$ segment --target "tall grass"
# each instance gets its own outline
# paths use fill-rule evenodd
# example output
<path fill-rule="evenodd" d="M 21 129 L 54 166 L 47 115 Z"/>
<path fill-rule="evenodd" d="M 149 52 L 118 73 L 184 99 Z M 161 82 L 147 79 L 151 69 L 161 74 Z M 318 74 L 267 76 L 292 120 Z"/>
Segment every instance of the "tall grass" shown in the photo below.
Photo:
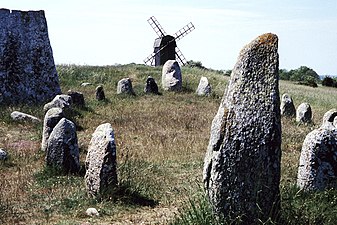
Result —
<path fill-rule="evenodd" d="M 0 224 L 77 224 L 88 222 L 95 224 L 169 224 L 221 224 L 219 220 L 214 218 L 209 205 L 200 187 L 204 155 L 207 147 L 211 123 L 228 82 L 228 78 L 216 72 L 194 68 L 182 67 L 183 91 L 178 93 L 165 92 L 160 88 L 161 96 L 144 94 L 143 90 L 147 76 L 153 76 L 160 87 L 161 69 L 140 65 L 131 64 L 127 65 L 101 67 L 66 65 L 57 66 L 62 91 L 66 93 L 69 89 L 82 92 L 85 96 L 86 108 L 75 109 L 75 113 L 66 115 L 76 123 L 80 150 L 80 160 L 83 165 L 91 135 L 99 124 L 107 122 L 111 123 L 114 129 L 116 141 L 119 185 L 107 199 L 90 199 L 86 194 L 83 174 L 60 176 L 45 168 L 44 153 L 40 151 L 42 125 L 13 123 L 8 115 L 14 110 L 23 111 L 43 118 L 43 106 L 5 106 L 0 111 L 0 148 L 5 148 L 10 154 L 9 160 L 0 163 L 0 216 Z M 336 107 L 336 90 L 324 87 L 313 88 L 280 81 L 280 94 L 287 92 L 293 97 L 296 106 L 305 101 L 311 104 L 315 120 L 310 126 L 298 125 L 293 119 L 282 119 L 283 132 L 282 137 L 282 176 L 281 180 L 282 206 L 280 221 L 268 221 L 283 224 L 311 224 L 323 222 L 327 224 L 337 221 L 335 210 L 336 198 L 336 190 L 329 190 L 324 192 L 303 194 L 295 188 L 298 161 L 302 143 L 307 133 L 320 125 L 323 114 L 330 109 Z M 116 95 L 117 82 L 124 77 L 131 77 L 137 96 Z M 211 97 L 199 97 L 194 94 L 201 76 L 206 76 L 212 85 L 214 93 Z M 95 89 L 96 85 L 103 85 L 107 100 L 100 102 L 95 99 Z M 85 211 L 90 206 L 99 210 L 101 216 L 92 218 L 86 216 Z M 232 218 L 227 224 L 239 223 L 241 218 Z M 80 86 L 84 82 L 93 83 L 88 86 Z"/>

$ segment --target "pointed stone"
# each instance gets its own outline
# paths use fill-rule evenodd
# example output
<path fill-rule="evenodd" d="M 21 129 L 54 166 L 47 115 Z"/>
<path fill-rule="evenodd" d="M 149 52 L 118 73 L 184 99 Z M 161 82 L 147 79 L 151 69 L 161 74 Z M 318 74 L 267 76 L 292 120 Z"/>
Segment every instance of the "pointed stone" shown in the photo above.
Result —
<path fill-rule="evenodd" d="M 290 95 L 286 93 L 282 95 L 281 102 L 281 107 L 280 105 L 281 111 L 281 116 L 294 117 L 296 116 L 296 110 L 292 99 Z"/>
<path fill-rule="evenodd" d="M 173 60 L 167 60 L 163 66 L 162 73 L 162 86 L 164 90 L 169 91 L 180 91 L 182 88 L 182 76 L 180 67 L 177 61 Z"/>
<path fill-rule="evenodd" d="M 212 93 L 211 92 L 212 89 L 210 83 L 208 81 L 207 77 L 201 77 L 200 82 L 199 80 L 199 84 L 196 91 L 197 95 L 202 96 L 208 96 Z"/>

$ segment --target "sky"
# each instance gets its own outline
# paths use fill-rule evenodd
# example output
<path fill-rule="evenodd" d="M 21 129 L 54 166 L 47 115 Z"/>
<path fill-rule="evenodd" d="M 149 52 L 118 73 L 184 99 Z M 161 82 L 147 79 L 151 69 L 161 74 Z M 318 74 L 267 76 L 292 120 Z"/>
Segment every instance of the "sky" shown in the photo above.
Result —
<path fill-rule="evenodd" d="M 135 63 L 142 64 L 144 59 L 152 53 L 154 40 L 157 36 L 146 20 L 153 15 L 168 34 L 173 34 L 191 21 L 196 29 L 176 43 L 187 60 L 200 61 L 204 67 L 222 70 L 232 69 L 242 48 L 259 35 L 270 32 L 276 34 L 280 40 L 278 48 L 280 64 L 280 69 L 296 69 L 302 66 L 308 66 L 321 75 L 337 75 L 337 0 L 331 0 L 204 0 L 116 0 L 59 0 L 55 1 L 39 0 L 0 0 L 0 7 L 15 10 L 44 10 L 47 21 L 50 41 L 53 51 L 55 64 L 108 65 Z"/>

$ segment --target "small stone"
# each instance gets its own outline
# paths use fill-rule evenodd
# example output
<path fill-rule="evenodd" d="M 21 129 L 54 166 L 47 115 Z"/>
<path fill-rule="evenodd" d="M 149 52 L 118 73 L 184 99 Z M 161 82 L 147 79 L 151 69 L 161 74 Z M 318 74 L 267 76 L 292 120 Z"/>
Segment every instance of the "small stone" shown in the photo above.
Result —
<path fill-rule="evenodd" d="M 56 96 L 55 97 L 52 101 L 44 105 L 44 112 L 46 112 L 50 109 L 55 107 L 63 109 L 70 108 L 72 104 L 72 100 L 70 96 L 68 95 L 61 94 Z"/>
<path fill-rule="evenodd" d="M 100 101 L 105 100 L 105 95 L 104 90 L 102 85 L 98 85 L 100 86 L 97 86 L 95 92 L 96 90 L 95 95 L 97 100 Z"/>
<path fill-rule="evenodd" d="M 98 218 L 99 214 L 99 213 L 96 208 L 88 208 L 86 211 L 86 215 L 93 217 L 93 216 L 97 216 Z"/>
<path fill-rule="evenodd" d="M 164 90 L 169 91 L 181 91 L 182 87 L 182 76 L 180 67 L 177 61 L 175 60 L 169 60 L 165 62 L 165 63 L 162 70 L 162 86 Z"/>
<path fill-rule="evenodd" d="M 51 133 L 54 128 L 58 123 L 61 119 L 65 117 L 63 110 L 60 108 L 50 108 L 45 115 L 44 119 L 42 137 L 41 150 L 44 151 L 46 151 L 47 145 L 48 140 Z"/>
<path fill-rule="evenodd" d="M 4 160 L 2 161 L 7 160 L 8 156 L 8 154 L 4 149 L 0 148 L 0 160 Z"/>
<path fill-rule="evenodd" d="M 207 77 L 201 77 L 199 84 L 196 91 L 197 95 L 202 96 L 209 96 L 211 93 L 211 88 L 212 90 L 210 83 L 208 81 Z"/>
<path fill-rule="evenodd" d="M 72 101 L 73 104 L 79 107 L 85 107 L 85 102 L 83 94 L 80 92 L 69 90 L 68 89 L 67 95 L 69 95 L 71 97 Z"/>
<path fill-rule="evenodd" d="M 160 94 L 158 90 L 158 86 L 155 80 L 155 79 L 150 76 L 148 76 L 144 90 L 145 93 L 150 94 L 148 93 L 156 94 Z"/>
<path fill-rule="evenodd" d="M 135 95 L 132 85 L 132 82 L 130 78 L 124 78 L 120 80 L 117 85 L 117 94 L 121 94 L 123 93 L 128 94 Z"/>
<path fill-rule="evenodd" d="M 85 82 L 80 85 L 82 86 L 87 86 L 92 85 L 92 83 L 86 82 Z"/>
<path fill-rule="evenodd" d="M 303 103 L 299 105 L 296 112 L 296 121 L 300 123 L 311 123 L 312 121 L 312 113 L 311 106 L 307 103 Z"/>
<path fill-rule="evenodd" d="M 16 111 L 14 111 L 11 113 L 11 117 L 14 121 L 23 122 L 27 122 L 40 123 L 41 121 L 40 119 L 34 116 L 24 113 Z"/>
<path fill-rule="evenodd" d="M 294 117 L 295 117 L 296 113 L 296 110 L 292 99 L 290 95 L 286 93 L 282 95 L 281 102 L 281 107 L 280 105 L 281 112 L 281 116 Z"/>

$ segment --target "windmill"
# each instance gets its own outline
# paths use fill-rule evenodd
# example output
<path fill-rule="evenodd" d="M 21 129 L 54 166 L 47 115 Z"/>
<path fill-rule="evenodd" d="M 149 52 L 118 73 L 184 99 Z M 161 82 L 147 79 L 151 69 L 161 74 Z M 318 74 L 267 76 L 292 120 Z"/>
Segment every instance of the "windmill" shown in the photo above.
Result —
<path fill-rule="evenodd" d="M 186 65 L 186 60 L 184 56 L 177 46 L 175 42 L 181 39 L 189 33 L 195 29 L 194 25 L 190 22 L 171 36 L 166 34 L 166 33 L 154 16 L 152 16 L 147 20 L 150 25 L 159 37 L 155 39 L 154 46 L 154 52 L 145 59 L 144 58 L 144 63 L 151 66 L 157 66 L 162 65 L 168 60 L 177 60 L 180 65 Z"/>

